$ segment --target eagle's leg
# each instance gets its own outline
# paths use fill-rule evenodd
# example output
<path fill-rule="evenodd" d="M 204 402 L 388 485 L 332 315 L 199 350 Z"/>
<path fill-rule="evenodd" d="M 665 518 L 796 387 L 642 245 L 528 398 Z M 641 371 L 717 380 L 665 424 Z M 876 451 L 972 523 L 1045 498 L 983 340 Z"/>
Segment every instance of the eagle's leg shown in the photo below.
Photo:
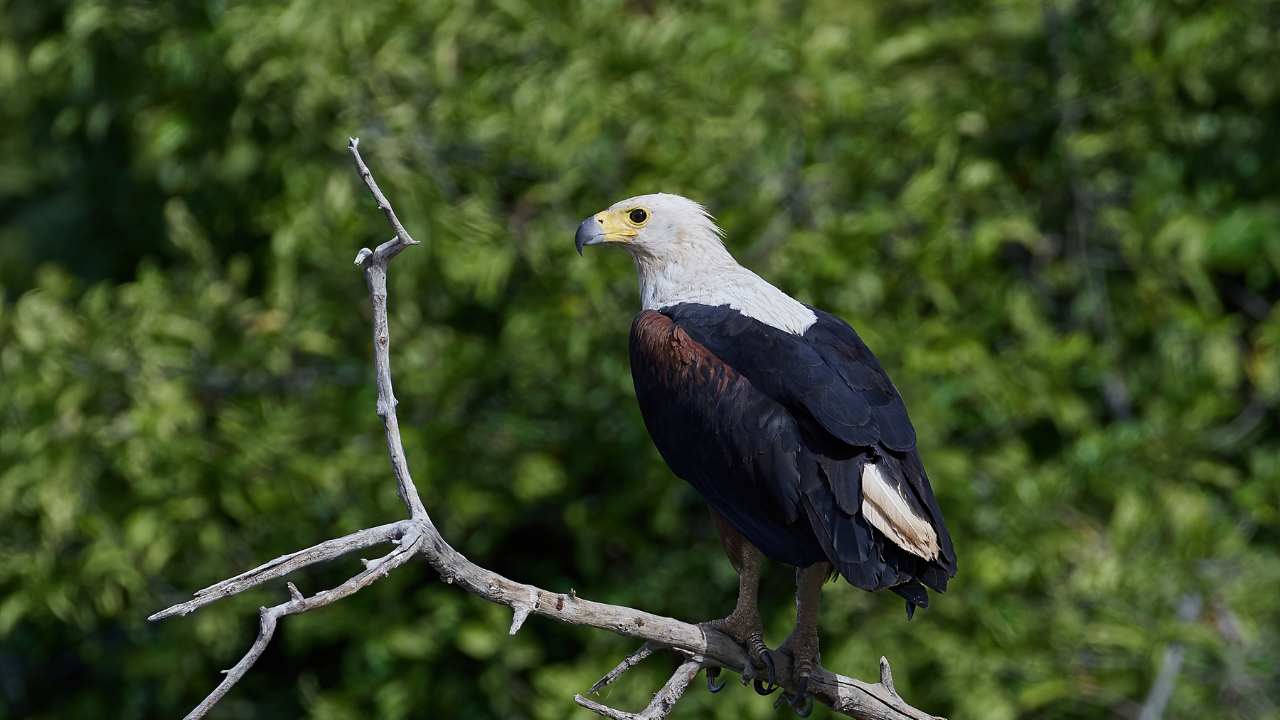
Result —
<path fill-rule="evenodd" d="M 819 660 L 819 643 L 818 626 L 821 590 L 831 571 L 830 563 L 823 561 L 797 570 L 797 621 L 793 630 L 777 651 L 790 656 L 792 672 L 798 686 L 796 694 L 788 696 L 788 700 L 797 713 L 805 718 L 812 709 L 812 699 L 807 690 L 808 681 Z"/>
<path fill-rule="evenodd" d="M 760 550 L 732 527 L 721 515 L 712 511 L 712 517 L 720 536 L 725 551 L 739 578 L 739 591 L 734 611 L 726 617 L 703 624 L 723 632 L 736 640 L 745 647 L 756 669 L 766 671 L 769 685 L 775 682 L 773 661 L 763 640 L 763 625 L 757 602 L 758 590 L 764 558 Z M 708 687 L 714 692 L 720 688 L 712 684 L 714 675 L 708 677 Z"/>

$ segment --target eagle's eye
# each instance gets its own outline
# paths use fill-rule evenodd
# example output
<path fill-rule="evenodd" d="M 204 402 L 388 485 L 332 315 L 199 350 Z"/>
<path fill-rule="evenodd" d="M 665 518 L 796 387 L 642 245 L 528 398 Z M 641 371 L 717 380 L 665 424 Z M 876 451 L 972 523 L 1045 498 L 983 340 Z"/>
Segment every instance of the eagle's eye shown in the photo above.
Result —
<path fill-rule="evenodd" d="M 647 211 L 641 208 L 636 208 L 629 211 L 628 216 L 629 219 L 633 224 L 638 226 L 643 224 L 647 221 L 648 217 Z"/>

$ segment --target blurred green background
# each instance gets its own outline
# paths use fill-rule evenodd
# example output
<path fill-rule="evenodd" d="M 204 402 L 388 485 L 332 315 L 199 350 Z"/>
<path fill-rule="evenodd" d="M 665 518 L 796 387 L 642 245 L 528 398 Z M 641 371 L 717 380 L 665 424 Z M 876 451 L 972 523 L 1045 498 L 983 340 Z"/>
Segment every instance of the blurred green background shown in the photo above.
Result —
<path fill-rule="evenodd" d="M 155 626 L 143 618 L 198 588 L 290 550 L 401 516 L 374 407 L 367 300 L 354 252 L 390 236 L 343 150 L 353 134 L 405 223 L 423 244 L 398 258 L 390 275 L 394 370 L 408 455 L 427 504 L 447 537 L 473 560 L 524 581 L 694 621 L 726 614 L 737 587 L 697 496 L 667 471 L 644 432 L 631 390 L 625 344 L 638 293 L 625 253 L 573 254 L 572 232 L 579 219 L 627 195 L 660 190 L 698 197 L 720 218 L 736 256 L 794 295 L 847 317 L 877 351 L 906 397 L 961 560 L 952 590 L 907 624 L 899 598 L 830 585 L 823 596 L 823 661 L 831 668 L 872 679 L 880 653 L 893 660 L 899 690 L 917 706 L 961 719 L 1158 717 L 1158 676 L 1173 680 L 1165 718 L 1280 718 L 1280 3 L 1113 0 L 630 2 L 138 2 L 3 0 L 0 11 L 0 718 L 177 718 L 209 691 L 254 637 L 257 607 L 286 597 L 279 585 Z M 570 699 L 635 647 L 633 642 L 536 618 L 508 639 L 509 613 L 444 585 L 416 564 L 335 607 L 287 620 L 266 656 L 214 713 L 219 718 L 589 718 Z M 776 717 L 768 702 L 737 686 L 713 698 L 698 683 L 676 717 Z M 791 572 L 774 566 L 763 597 L 771 644 L 791 626 Z M 607 702 L 638 709 L 672 667 L 663 656 L 627 676 Z M 295 578 L 308 593 L 333 585 L 359 569 L 355 558 Z"/>

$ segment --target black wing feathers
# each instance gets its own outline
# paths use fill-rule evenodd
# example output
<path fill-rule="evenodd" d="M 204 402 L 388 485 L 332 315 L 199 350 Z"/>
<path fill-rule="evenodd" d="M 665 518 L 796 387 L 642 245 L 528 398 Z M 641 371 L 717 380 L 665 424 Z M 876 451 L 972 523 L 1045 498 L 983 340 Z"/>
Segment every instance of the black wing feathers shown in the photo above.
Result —
<path fill-rule="evenodd" d="M 878 440 L 891 450 L 906 452 L 915 449 L 916 435 L 900 395 L 874 355 L 852 328 L 837 317 L 823 311 L 811 308 L 819 320 L 804 335 L 816 352 L 852 389 L 856 390 L 870 409 L 879 432 Z"/>
<path fill-rule="evenodd" d="M 880 466 L 882 476 L 900 490 L 911 506 L 923 516 L 928 517 L 938 536 L 940 555 L 937 562 L 925 583 L 932 587 L 945 586 L 946 579 L 954 575 L 956 568 L 954 548 L 922 462 L 915 448 L 916 434 L 900 395 L 874 355 L 851 327 L 838 317 L 811 307 L 819 321 L 804 335 L 825 359 L 853 386 L 858 387 L 871 407 L 879 429 L 881 446 L 894 452 L 884 454 Z"/>
<path fill-rule="evenodd" d="M 941 592 L 955 571 L 954 550 L 915 447 L 916 436 L 901 397 L 874 355 L 845 322 L 814 308 L 817 321 L 802 337 L 779 330 L 724 306 L 685 304 L 639 314 L 632 328 L 632 372 L 645 421 L 656 445 L 676 474 L 693 484 L 713 507 L 769 557 L 798 566 L 826 558 L 850 583 L 868 590 L 891 588 L 907 599 L 909 607 L 928 605 L 923 584 Z M 930 562 L 896 545 L 866 520 L 862 513 L 862 473 L 866 463 L 876 463 L 883 478 L 897 488 L 916 513 L 929 519 L 938 536 L 939 558 Z"/>
<path fill-rule="evenodd" d="M 670 317 L 696 341 L 749 380 L 755 388 L 791 409 L 804 411 L 832 435 L 851 445 L 872 445 L 879 440 L 879 432 L 871 407 L 863 397 L 830 366 L 813 346 L 794 335 L 772 328 L 726 308 L 691 304 L 684 304 L 665 309 L 664 313 Z"/>

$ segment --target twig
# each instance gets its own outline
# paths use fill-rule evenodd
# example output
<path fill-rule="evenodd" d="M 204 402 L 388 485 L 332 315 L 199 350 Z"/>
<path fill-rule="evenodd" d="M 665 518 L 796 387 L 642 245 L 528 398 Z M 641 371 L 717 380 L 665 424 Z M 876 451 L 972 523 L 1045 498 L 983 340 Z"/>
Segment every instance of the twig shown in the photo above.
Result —
<path fill-rule="evenodd" d="M 405 520 L 364 530 L 324 542 L 312 547 L 279 557 L 244 573 L 205 588 L 194 593 L 194 599 L 171 606 L 148 617 L 148 621 L 157 621 L 176 616 L 184 616 L 204 606 L 241 592 L 273 579 L 279 578 L 300 568 L 320 562 L 331 560 L 354 551 L 399 539 L 412 525 L 411 521 Z"/>
<path fill-rule="evenodd" d="M 377 389 L 377 413 L 382 420 L 392 469 L 397 482 L 399 495 L 409 510 L 412 519 L 426 518 L 426 511 L 411 477 L 400 436 L 390 369 L 386 274 L 389 262 L 405 248 L 417 244 L 403 227 L 390 204 L 379 188 L 358 150 L 359 139 L 349 137 L 348 148 L 359 173 L 395 231 L 396 237 L 380 245 L 373 251 L 361 249 L 356 261 L 364 270 L 372 304 L 375 370 Z"/>
<path fill-rule="evenodd" d="M 383 422 L 389 456 L 398 491 L 410 515 L 409 519 L 356 532 L 276 559 L 197 592 L 195 598 L 154 614 L 148 619 L 157 620 L 185 614 L 308 565 L 335 558 L 356 550 L 399 539 L 399 546 L 381 558 L 367 562 L 364 570 L 338 587 L 306 598 L 289 583 L 290 601 L 260 611 L 260 633 L 250 649 L 211 694 L 187 716 L 189 720 L 203 717 L 243 676 L 265 649 L 281 617 L 324 607 L 363 588 L 419 555 L 446 580 L 481 598 L 513 609 L 513 635 L 530 615 L 541 615 L 572 625 L 593 627 L 647 642 L 592 688 L 593 692 L 610 683 L 657 648 L 671 648 L 687 657 L 645 710 L 636 715 L 622 713 L 578 696 L 578 704 L 609 716 L 653 720 L 666 716 L 702 666 L 720 666 L 741 673 L 749 664 L 746 652 L 737 642 L 721 632 L 628 607 L 599 603 L 517 582 L 472 563 L 444 540 L 427 512 L 411 478 L 400 437 L 390 370 L 386 279 L 387 263 L 405 248 L 416 243 L 403 228 L 358 151 L 358 139 L 352 138 L 347 145 L 361 176 L 397 235 L 374 250 L 362 249 L 355 260 L 365 273 L 373 309 L 374 360 L 377 388 L 377 411 Z M 809 678 L 808 689 L 819 701 L 844 714 L 866 720 L 927 720 L 933 717 L 909 705 L 894 691 L 887 661 L 881 660 L 881 683 L 870 684 L 817 668 Z M 783 687 L 796 690 L 784 655 L 776 665 Z"/>
<path fill-rule="evenodd" d="M 899 697 L 897 693 L 892 675 L 892 671 L 888 660 L 882 655 L 879 661 L 880 673 L 880 685 L 884 687 L 892 696 Z"/>
<path fill-rule="evenodd" d="M 405 247 L 418 244 L 402 225 L 389 202 L 378 186 L 372 174 L 360 155 L 358 149 L 359 139 L 353 137 L 348 140 L 348 150 L 352 155 L 357 167 L 357 171 L 376 201 L 379 209 L 385 214 L 396 235 L 396 239 L 401 247 L 396 249 L 396 254 Z"/>
<path fill-rule="evenodd" d="M 371 564 L 364 570 L 332 590 L 324 591 L 308 598 L 302 597 L 290 583 L 294 597 L 289 601 L 275 606 L 260 608 L 260 628 L 256 640 L 240 661 L 225 673 L 225 678 L 203 701 L 186 716 L 185 720 L 197 720 L 206 716 L 212 708 L 244 675 L 263 653 L 273 636 L 278 620 L 284 616 L 301 613 L 329 605 L 362 589 L 411 559 L 417 551 L 417 545 L 421 538 L 416 533 L 409 544 L 399 547 Z"/>
<path fill-rule="evenodd" d="M 682 663 L 658 692 L 644 710 L 638 713 L 631 713 L 614 709 L 580 695 L 575 695 L 574 699 L 577 704 L 602 716 L 614 720 L 660 720 L 668 715 L 701 669 L 701 663 L 691 659 Z"/>
<path fill-rule="evenodd" d="M 600 690 L 616 681 L 624 673 L 641 662 L 652 654 L 656 646 L 651 642 L 645 642 L 644 644 L 602 677 L 588 689 L 588 694 L 598 694 Z"/>

